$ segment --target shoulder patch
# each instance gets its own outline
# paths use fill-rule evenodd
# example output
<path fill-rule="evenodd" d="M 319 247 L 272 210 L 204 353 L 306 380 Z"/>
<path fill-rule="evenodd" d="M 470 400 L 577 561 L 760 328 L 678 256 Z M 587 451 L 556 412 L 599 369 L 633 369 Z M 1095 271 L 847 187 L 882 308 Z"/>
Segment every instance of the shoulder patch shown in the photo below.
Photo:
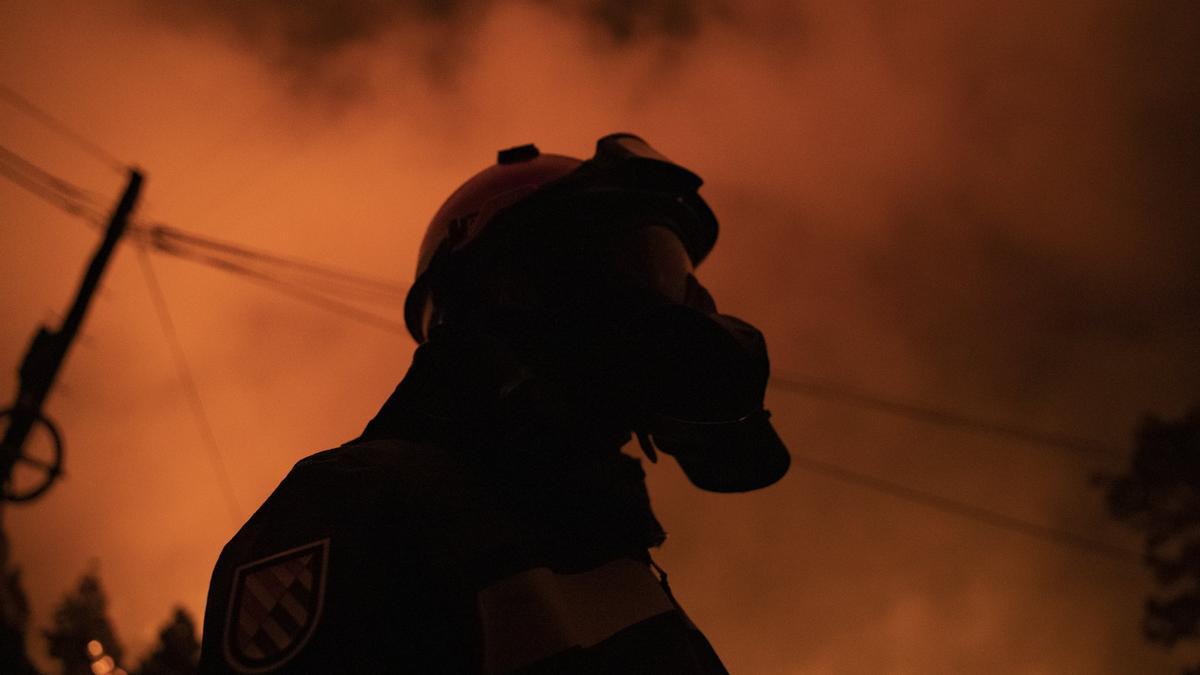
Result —
<path fill-rule="evenodd" d="M 326 538 L 257 560 L 238 567 L 234 574 L 223 639 L 224 654 L 228 666 L 240 673 L 263 673 L 282 666 L 300 650 L 311 636 L 320 617 L 327 576 L 329 544 L 330 540 Z"/>

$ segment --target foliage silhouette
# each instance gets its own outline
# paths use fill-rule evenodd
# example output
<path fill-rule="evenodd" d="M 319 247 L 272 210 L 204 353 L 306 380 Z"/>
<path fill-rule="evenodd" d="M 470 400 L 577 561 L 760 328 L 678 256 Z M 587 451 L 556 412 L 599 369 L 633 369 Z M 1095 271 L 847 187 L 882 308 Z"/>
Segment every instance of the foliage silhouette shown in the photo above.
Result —
<path fill-rule="evenodd" d="M 106 654 L 120 664 L 123 651 L 107 614 L 107 598 L 100 581 L 97 570 L 94 565 L 92 570 L 83 575 L 75 591 L 66 594 L 54 612 L 53 627 L 49 630 L 44 631 L 50 656 L 59 661 L 64 675 L 93 675 L 91 664 L 92 659 L 88 646 L 90 641 L 98 641 Z"/>
<path fill-rule="evenodd" d="M 8 538 L 0 528 L 0 672 L 16 675 L 29 675 L 38 672 L 28 659 L 25 644 L 30 615 L 30 611 L 27 597 L 22 587 L 19 570 L 10 568 L 8 562 Z"/>
<path fill-rule="evenodd" d="M 1143 630 L 1147 640 L 1169 648 L 1184 640 L 1192 640 L 1200 636 L 1200 485 L 1200 409 L 1198 405 L 1179 420 L 1166 421 L 1150 416 L 1144 419 L 1136 433 L 1136 444 L 1128 473 L 1107 478 L 1107 506 L 1112 515 L 1142 533 L 1145 538 L 1145 560 L 1155 577 L 1159 591 L 1146 599 Z M 1200 674 L 1200 666 L 1187 671 Z"/>
<path fill-rule="evenodd" d="M 184 608 L 177 606 L 171 618 L 160 630 L 159 641 L 155 647 L 142 661 L 134 675 L 192 675 L 198 672 L 198 663 L 200 648 L 194 620 Z"/>

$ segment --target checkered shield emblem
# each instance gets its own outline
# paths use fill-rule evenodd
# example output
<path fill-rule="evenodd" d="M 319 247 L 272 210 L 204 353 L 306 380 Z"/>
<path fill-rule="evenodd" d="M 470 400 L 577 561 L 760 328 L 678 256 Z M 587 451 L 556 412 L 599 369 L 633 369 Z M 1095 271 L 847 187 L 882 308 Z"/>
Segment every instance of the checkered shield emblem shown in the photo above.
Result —
<path fill-rule="evenodd" d="M 313 632 L 321 613 L 328 562 L 329 538 L 279 553 L 241 566 L 235 571 L 228 619 L 225 625 L 224 647 L 227 663 L 236 670 L 245 673 L 261 673 L 277 668 L 285 663 L 301 649 Z"/>

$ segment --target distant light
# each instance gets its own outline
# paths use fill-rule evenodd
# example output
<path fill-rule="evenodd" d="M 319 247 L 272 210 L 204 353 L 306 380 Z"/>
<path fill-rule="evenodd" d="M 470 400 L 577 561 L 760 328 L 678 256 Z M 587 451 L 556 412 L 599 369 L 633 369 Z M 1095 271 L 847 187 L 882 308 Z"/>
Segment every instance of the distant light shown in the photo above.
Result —
<path fill-rule="evenodd" d="M 103 654 L 103 646 L 98 640 L 92 640 L 87 643 L 87 651 L 93 658 L 97 658 Z"/>
<path fill-rule="evenodd" d="M 109 675 L 114 669 L 115 663 L 112 657 L 106 655 L 91 664 L 92 672 L 96 675 Z"/>

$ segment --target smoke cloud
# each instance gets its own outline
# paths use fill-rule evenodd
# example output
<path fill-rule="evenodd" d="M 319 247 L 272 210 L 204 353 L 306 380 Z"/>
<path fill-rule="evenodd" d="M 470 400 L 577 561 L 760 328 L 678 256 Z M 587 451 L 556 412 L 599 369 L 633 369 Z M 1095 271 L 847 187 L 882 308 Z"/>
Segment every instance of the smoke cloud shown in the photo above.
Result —
<path fill-rule="evenodd" d="M 632 130 L 706 179 L 704 194 L 722 221 L 722 238 L 700 274 L 723 308 L 762 327 L 777 374 L 807 375 L 874 392 L 1124 447 L 1141 412 L 1175 415 L 1193 404 L 1200 375 L 1200 238 L 1194 225 L 1200 198 L 1200 11 L 1191 3 L 1016 3 L 628 2 L 126 2 L 90 9 L 9 4 L 0 13 L 13 38 L 0 47 L 0 77 L 151 170 L 144 215 L 220 238 L 407 282 L 423 226 L 445 196 L 504 147 L 533 141 L 545 151 L 584 156 L 605 132 Z M 777 487 L 742 497 L 698 493 L 665 461 L 649 471 L 655 506 L 670 535 L 660 557 L 679 596 L 734 672 L 1137 672 L 1170 670 L 1184 660 L 1144 646 L 1137 632 L 1146 579 L 1136 568 L 961 519 L 797 468 Z M 231 530 L 132 257 L 118 259 L 51 410 L 73 439 L 68 479 L 37 505 L 3 514 L 40 621 L 89 558 L 99 555 L 117 620 L 135 654 L 178 599 L 199 613 L 212 563 Z M 354 436 L 404 372 L 412 344 L 179 261 L 155 259 L 244 509 L 260 504 L 294 460 Z M 768 402 L 793 451 L 945 496 L 1131 547 L 1138 542 L 1108 521 L 1088 475 L 1113 461 L 1066 455 L 771 390 Z M 17 364 L 32 327 L 66 299 L 91 242 L 56 214 L 1 183 L 0 249 L 20 252 L 6 280 L 0 363 Z M 0 115 L 0 137 L 51 168 L 103 192 L 113 180 L 88 172 L 53 140 Z"/>
<path fill-rule="evenodd" d="M 441 83 L 452 83 L 464 64 L 489 58 L 489 45 L 477 41 L 481 28 L 496 12 L 519 3 L 490 0 L 357 0 L 353 2 L 314 0 L 243 3 L 230 0 L 191 0 L 181 3 L 144 3 L 145 14 L 183 31 L 211 33 L 233 43 L 276 68 L 294 91 L 343 97 L 361 94 L 362 82 L 355 73 L 364 65 L 353 54 L 368 46 L 371 58 L 387 57 L 416 62 L 425 73 Z M 584 30 L 582 48 L 617 50 L 643 41 L 662 41 L 679 44 L 690 42 L 708 21 L 733 18 L 733 6 L 720 0 L 543 0 L 526 4 L 549 11 L 556 19 L 575 23 Z M 525 30 L 519 38 L 534 43 L 543 37 L 537 29 Z"/>

